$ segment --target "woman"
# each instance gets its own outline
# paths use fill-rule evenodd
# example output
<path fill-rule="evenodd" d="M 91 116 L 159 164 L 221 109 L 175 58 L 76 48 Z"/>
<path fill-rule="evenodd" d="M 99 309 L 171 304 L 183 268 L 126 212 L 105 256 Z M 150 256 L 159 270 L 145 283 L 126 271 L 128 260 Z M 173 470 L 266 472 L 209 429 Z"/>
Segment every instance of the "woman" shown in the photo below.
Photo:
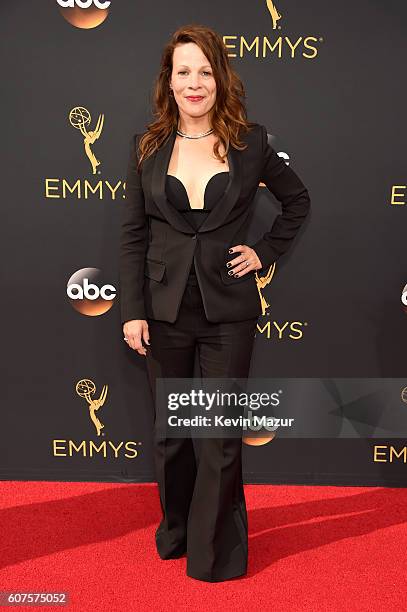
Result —
<path fill-rule="evenodd" d="M 308 192 L 299 178 L 268 144 L 266 128 L 247 121 L 242 82 L 230 66 L 226 49 L 220 36 L 209 28 L 194 25 L 178 29 L 164 50 L 154 93 L 155 119 L 144 133 L 133 136 L 126 185 L 126 201 L 123 211 L 120 250 L 120 297 L 124 339 L 132 349 L 145 356 L 154 402 L 156 378 L 193 378 L 196 346 L 202 377 L 247 378 L 249 370 L 257 319 L 261 311 L 255 276 L 257 271 L 270 266 L 289 247 L 308 212 L 310 205 Z M 211 582 L 226 580 L 247 572 L 247 517 L 242 478 L 241 438 L 201 438 L 200 453 L 195 456 L 192 438 L 163 438 L 154 440 L 154 452 L 162 515 L 156 534 L 157 551 L 163 560 L 187 554 L 187 576 Z M 251 246 L 247 245 L 247 232 L 259 181 L 264 182 L 282 204 L 282 212 L 270 230 Z"/>

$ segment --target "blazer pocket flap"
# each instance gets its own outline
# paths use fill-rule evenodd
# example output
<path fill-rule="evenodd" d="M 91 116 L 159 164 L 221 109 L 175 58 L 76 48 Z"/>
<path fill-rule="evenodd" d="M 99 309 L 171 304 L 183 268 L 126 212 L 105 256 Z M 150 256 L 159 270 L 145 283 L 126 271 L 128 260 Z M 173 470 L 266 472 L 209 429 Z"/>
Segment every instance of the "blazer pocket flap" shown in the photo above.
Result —
<path fill-rule="evenodd" d="M 222 280 L 225 284 L 230 285 L 238 283 L 243 281 L 247 281 L 249 278 L 254 279 L 254 271 L 250 271 L 246 273 L 241 276 L 235 277 L 233 275 L 229 275 L 228 272 L 229 269 L 225 268 L 220 270 L 220 275 Z"/>
<path fill-rule="evenodd" d="M 145 264 L 144 275 L 156 281 L 160 282 L 163 278 L 164 272 L 165 272 L 166 264 L 163 262 L 145 258 Z"/>

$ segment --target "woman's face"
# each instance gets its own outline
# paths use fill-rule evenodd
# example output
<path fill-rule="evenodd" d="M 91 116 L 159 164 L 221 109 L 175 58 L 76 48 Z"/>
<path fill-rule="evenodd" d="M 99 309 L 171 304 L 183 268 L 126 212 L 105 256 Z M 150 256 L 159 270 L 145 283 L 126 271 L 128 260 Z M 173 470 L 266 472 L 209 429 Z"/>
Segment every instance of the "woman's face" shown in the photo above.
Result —
<path fill-rule="evenodd" d="M 170 85 L 172 85 L 174 97 L 178 105 L 180 115 L 184 114 L 193 118 L 201 117 L 208 113 L 215 103 L 216 97 L 216 84 L 212 69 L 207 58 L 203 53 L 199 46 L 194 43 L 191 42 L 178 45 L 174 50 L 173 55 L 173 66 L 170 81 Z"/>

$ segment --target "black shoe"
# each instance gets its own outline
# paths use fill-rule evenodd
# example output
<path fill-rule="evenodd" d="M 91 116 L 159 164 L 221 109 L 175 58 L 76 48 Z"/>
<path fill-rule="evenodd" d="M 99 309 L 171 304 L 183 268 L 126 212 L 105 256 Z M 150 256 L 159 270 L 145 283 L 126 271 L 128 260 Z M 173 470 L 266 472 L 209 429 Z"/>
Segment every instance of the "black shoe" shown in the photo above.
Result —
<path fill-rule="evenodd" d="M 156 532 L 155 537 L 157 551 L 161 559 L 165 560 L 168 559 L 172 559 L 179 558 L 185 556 L 187 549 L 187 544 L 186 539 L 182 541 L 174 547 L 170 548 L 171 549 L 159 545 L 158 535 L 160 531 L 159 527 Z"/>
<path fill-rule="evenodd" d="M 182 557 L 186 555 L 187 549 L 186 544 L 182 544 L 182 545 L 176 547 L 176 548 L 169 552 L 160 552 L 159 548 L 157 546 L 157 550 L 159 555 L 162 560 L 173 559 L 174 559 Z"/>

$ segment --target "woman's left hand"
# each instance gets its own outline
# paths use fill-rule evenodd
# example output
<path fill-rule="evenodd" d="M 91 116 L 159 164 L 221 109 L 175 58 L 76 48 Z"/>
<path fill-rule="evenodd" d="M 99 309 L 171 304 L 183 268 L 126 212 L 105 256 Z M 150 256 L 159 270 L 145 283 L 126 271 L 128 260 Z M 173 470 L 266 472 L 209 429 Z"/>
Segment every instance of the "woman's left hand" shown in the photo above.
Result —
<path fill-rule="evenodd" d="M 239 277 L 251 271 L 258 270 L 262 268 L 261 262 L 254 249 L 246 245 L 235 245 L 229 249 L 229 253 L 241 253 L 227 263 L 227 267 L 232 271 L 231 275 Z"/>

